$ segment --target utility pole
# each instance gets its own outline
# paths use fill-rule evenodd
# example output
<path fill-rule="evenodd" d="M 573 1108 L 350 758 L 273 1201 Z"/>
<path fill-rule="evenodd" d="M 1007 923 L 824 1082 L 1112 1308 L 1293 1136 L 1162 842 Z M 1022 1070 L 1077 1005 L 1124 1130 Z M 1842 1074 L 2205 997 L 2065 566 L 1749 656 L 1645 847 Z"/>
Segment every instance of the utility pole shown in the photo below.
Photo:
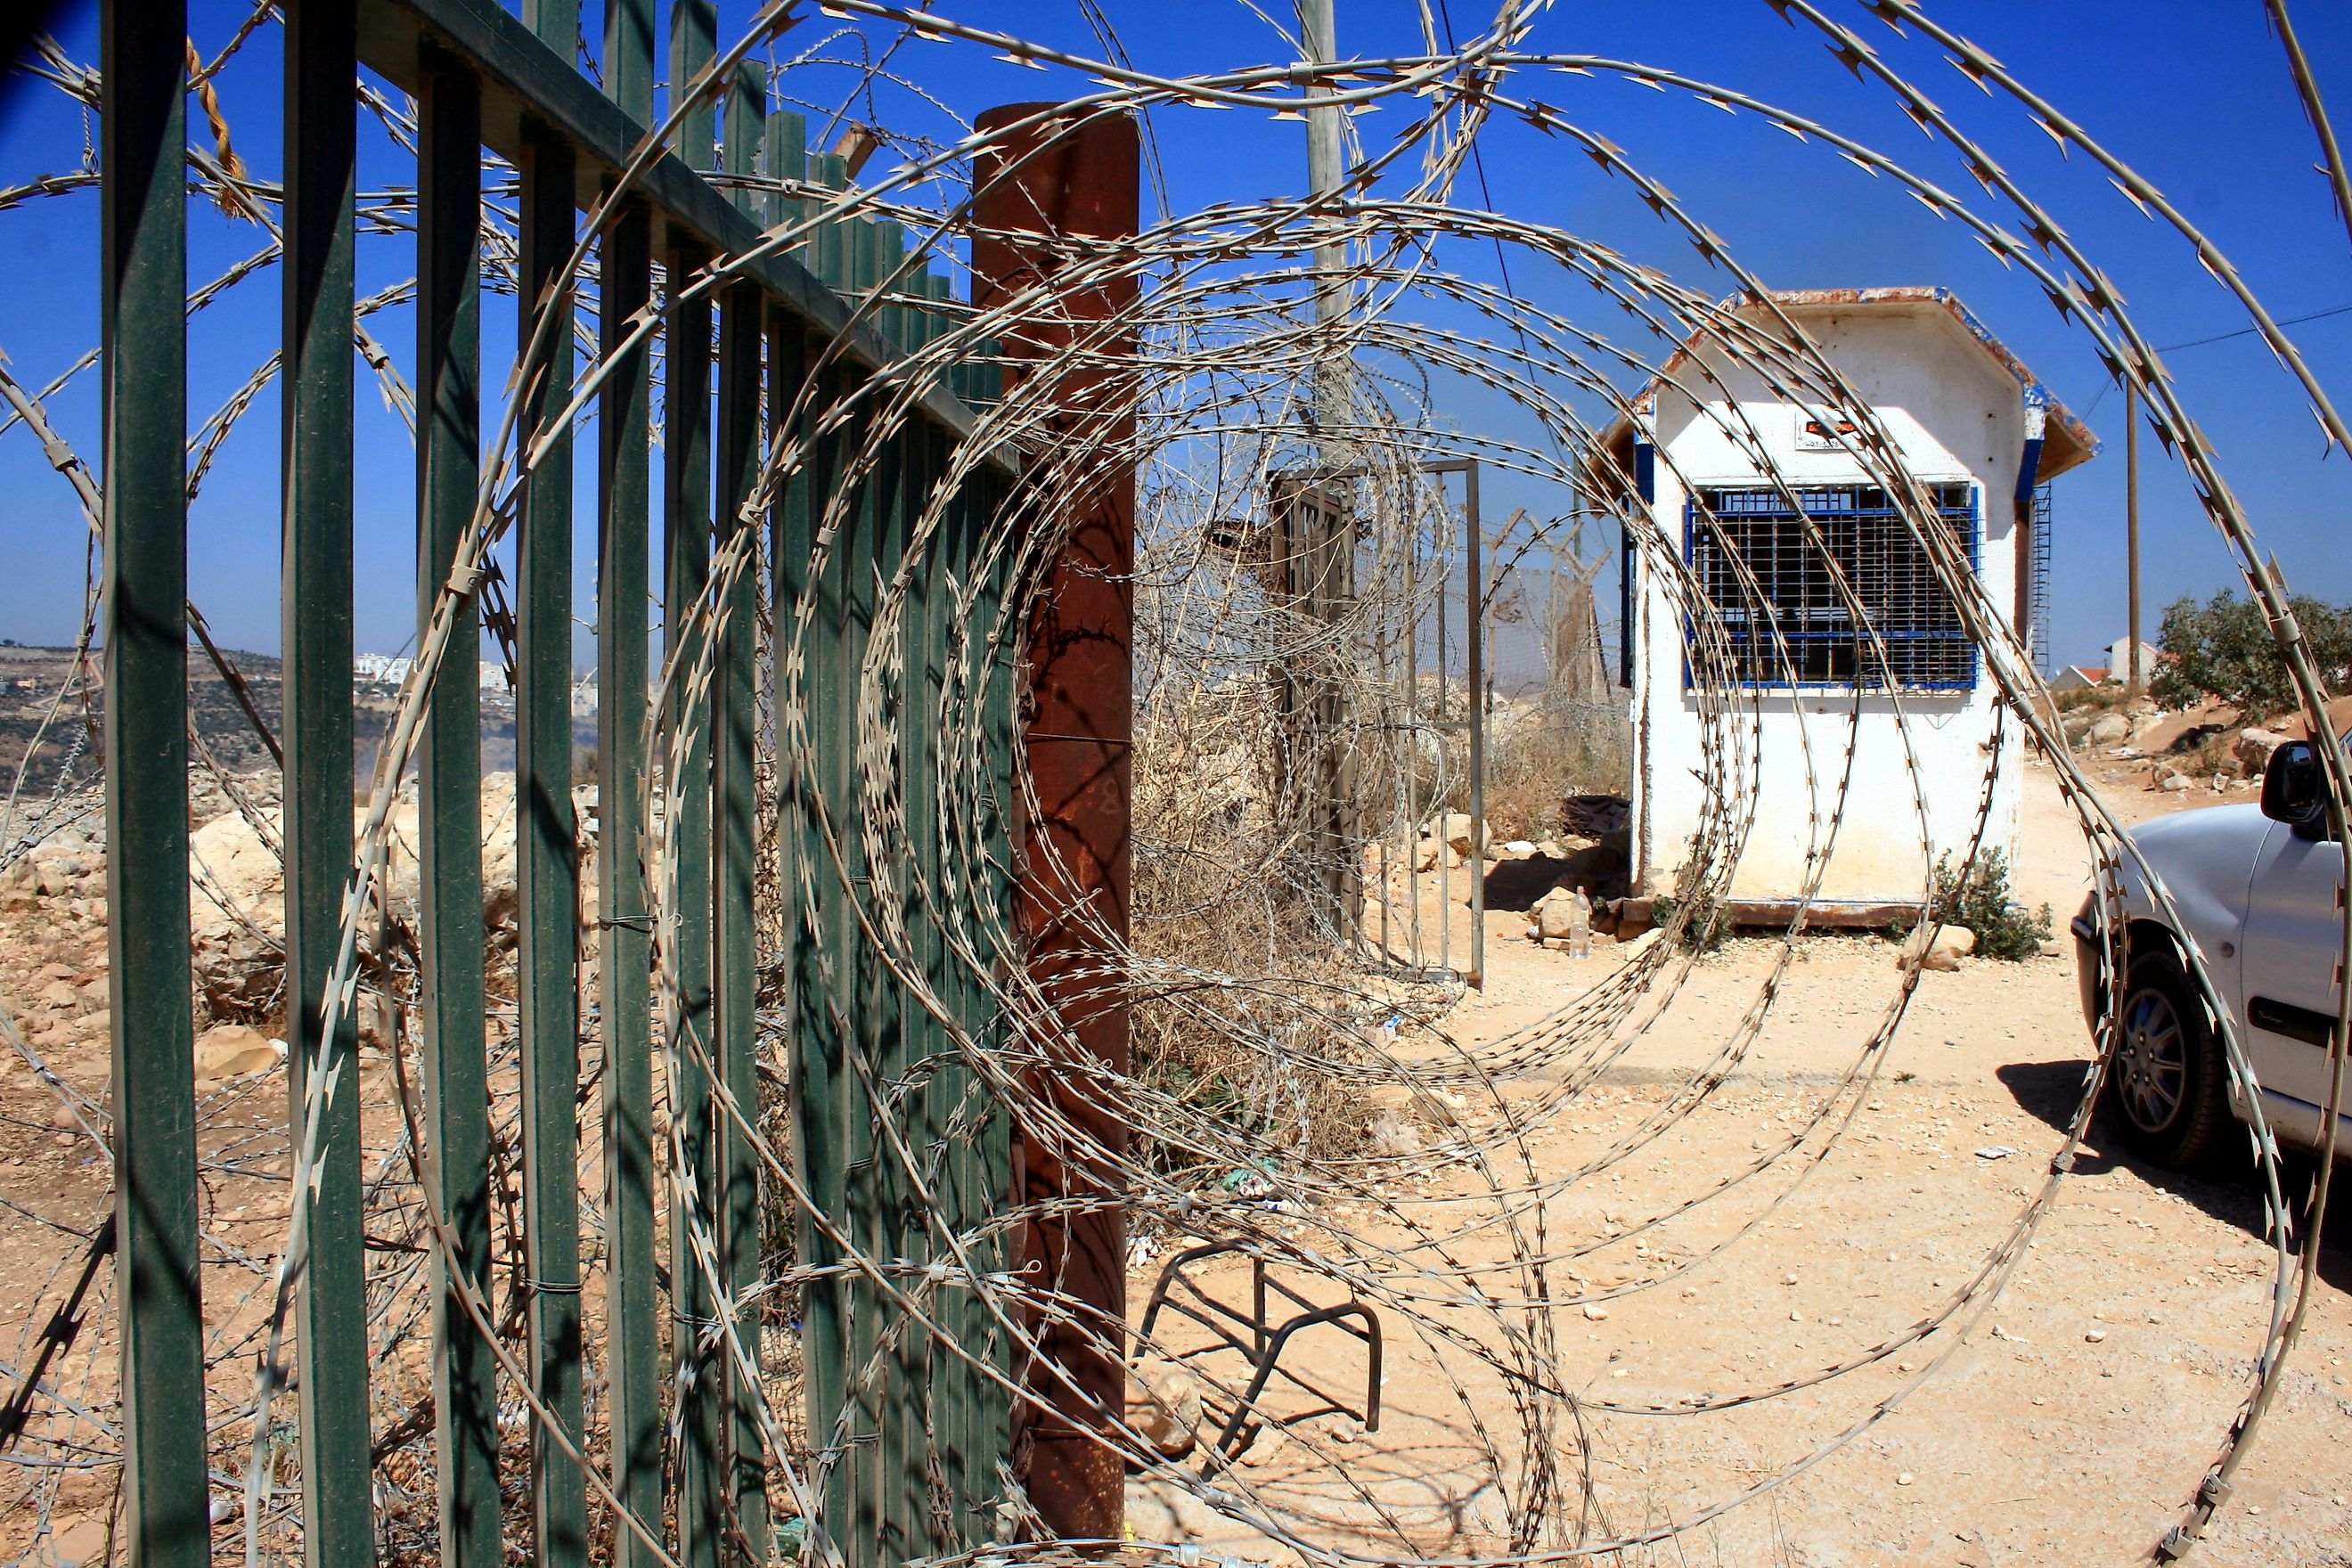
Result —
<path fill-rule="evenodd" d="M 2137 397 L 2135 383 L 2126 380 L 2126 515 L 2128 592 L 2127 609 L 2127 639 L 2125 679 L 2127 694 L 2137 697 L 2142 687 L 2139 538 Z"/>
<path fill-rule="evenodd" d="M 1356 445 L 1347 433 L 1353 422 L 1350 357 L 1344 338 L 1348 309 L 1345 244 L 1338 214 L 1327 209 L 1343 188 L 1343 113 L 1328 82 L 1304 88 L 1310 199 L 1317 210 L 1310 221 L 1327 227 L 1328 237 L 1314 247 L 1314 338 L 1310 413 L 1318 473 L 1289 498 L 1274 497 L 1274 507 L 1287 513 L 1276 532 L 1285 542 L 1286 576 L 1296 603 L 1306 616 L 1329 624 L 1349 616 L 1354 605 L 1356 535 L 1351 506 Z M 1307 840 L 1321 864 L 1321 918 L 1335 939 L 1351 942 L 1360 931 L 1359 763 L 1348 737 L 1347 687 L 1336 675 L 1324 674 L 1306 692 L 1290 691 L 1285 705 L 1304 721 L 1295 731 L 1307 779 L 1302 800 L 1312 826 Z M 1337 61 L 1335 0 L 1296 0 L 1304 65 L 1328 66 Z"/>
<path fill-rule="evenodd" d="M 1329 433 L 1350 423 L 1351 400 L 1347 374 L 1347 356 L 1333 346 L 1339 342 L 1339 324 L 1348 312 L 1344 280 L 1345 246 L 1336 239 L 1315 247 L 1316 289 L 1315 313 L 1319 336 L 1315 411 L 1323 466 L 1329 469 L 1347 466 L 1340 444 Z M 1318 83 L 1305 89 L 1310 195 L 1318 203 L 1338 195 L 1343 176 L 1342 128 L 1345 111 L 1333 100 L 1329 86 Z M 1307 65 L 1329 65 L 1337 59 L 1335 0 L 1297 0 L 1303 53 Z M 1318 219 L 1337 226 L 1336 215 Z"/>

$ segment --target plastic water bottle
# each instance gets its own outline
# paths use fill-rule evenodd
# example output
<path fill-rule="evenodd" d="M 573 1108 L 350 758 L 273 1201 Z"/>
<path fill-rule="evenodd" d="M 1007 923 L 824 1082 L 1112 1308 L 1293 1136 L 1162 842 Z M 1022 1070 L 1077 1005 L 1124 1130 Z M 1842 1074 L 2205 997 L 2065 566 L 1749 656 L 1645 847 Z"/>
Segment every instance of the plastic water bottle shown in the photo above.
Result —
<path fill-rule="evenodd" d="M 1592 907 L 1584 887 L 1579 886 L 1570 904 L 1570 956 L 1574 959 L 1590 958 Z"/>

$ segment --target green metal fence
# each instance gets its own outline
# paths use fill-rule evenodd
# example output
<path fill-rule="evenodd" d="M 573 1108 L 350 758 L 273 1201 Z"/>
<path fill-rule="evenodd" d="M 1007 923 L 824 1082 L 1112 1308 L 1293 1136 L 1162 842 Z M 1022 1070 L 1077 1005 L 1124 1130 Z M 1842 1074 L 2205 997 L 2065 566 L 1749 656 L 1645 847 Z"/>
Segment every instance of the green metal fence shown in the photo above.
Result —
<path fill-rule="evenodd" d="M 1017 687 L 1012 652 L 974 653 L 968 630 L 1010 603 L 1011 553 L 982 546 L 1017 480 L 1009 459 L 950 464 L 997 390 L 987 351 L 918 388 L 908 416 L 873 440 L 859 391 L 950 330 L 944 277 L 903 265 L 907 237 L 861 218 L 755 256 L 762 228 L 800 216 L 797 201 L 710 174 L 841 185 L 841 160 L 806 153 L 798 117 L 769 112 L 761 68 L 750 60 L 717 77 L 719 91 L 677 101 L 717 56 L 711 0 L 669 7 L 675 147 L 646 157 L 654 121 L 654 0 L 610 0 L 598 86 L 574 68 L 578 0 L 285 0 L 284 633 L 288 1036 L 298 1203 L 286 1294 L 293 1304 L 303 1540 L 308 1561 L 373 1560 L 374 1520 L 353 931 L 366 890 L 352 817 L 355 75 L 362 65 L 418 105 L 415 364 L 419 646 L 437 654 L 414 755 L 421 826 L 419 1105 L 435 1253 L 434 1451 L 440 1555 L 452 1568 L 488 1568 L 509 1554 L 511 1455 L 501 1452 L 509 1405 L 529 1407 L 530 1554 L 559 1567 L 609 1551 L 642 1567 L 766 1561 L 803 1537 L 769 1516 L 774 1446 L 757 1300 L 776 1215 L 789 1215 L 800 1275 L 809 1468 L 795 1506 L 851 1562 L 898 1561 L 994 1540 L 1011 1447 L 1010 1330 L 975 1289 L 911 1305 L 872 1260 L 945 1261 L 970 1279 L 1005 1268 L 1012 1144 L 1002 1104 L 961 1063 L 998 1028 L 997 979 L 944 933 L 1012 900 Z M 103 5 L 108 810 L 130 1561 L 156 1567 L 207 1562 L 221 1525 L 207 1469 L 186 928 L 184 12 L 182 3 Z M 480 886 L 480 533 L 499 498 L 485 482 L 483 151 L 498 153 L 520 176 L 516 447 L 528 455 L 514 503 L 519 970 L 526 1332 L 503 1346 L 488 1320 L 495 1181 Z M 594 392 L 600 951 L 591 1018 L 583 1016 L 572 688 L 576 251 L 593 247 L 603 350 Z M 758 660 L 772 659 L 784 910 L 790 1163 L 758 1138 Z M 896 879 L 914 973 L 884 964 L 861 932 L 855 890 L 875 882 L 848 827 L 877 771 L 898 782 L 911 854 L 950 840 L 979 874 Z M 667 679 L 651 698 L 649 582 L 658 563 Z M 877 584 L 908 567 L 915 587 L 894 616 L 877 617 Z M 583 1234 L 602 1237 L 601 1299 L 583 1291 Z M 929 781 L 976 780 L 953 823 Z M 911 521 L 952 472 L 944 527 Z M 764 548 L 777 635 L 760 637 Z M 661 354 L 661 441 L 655 463 L 655 351 Z M 583 1045 L 602 1053 L 583 1106 Z"/>

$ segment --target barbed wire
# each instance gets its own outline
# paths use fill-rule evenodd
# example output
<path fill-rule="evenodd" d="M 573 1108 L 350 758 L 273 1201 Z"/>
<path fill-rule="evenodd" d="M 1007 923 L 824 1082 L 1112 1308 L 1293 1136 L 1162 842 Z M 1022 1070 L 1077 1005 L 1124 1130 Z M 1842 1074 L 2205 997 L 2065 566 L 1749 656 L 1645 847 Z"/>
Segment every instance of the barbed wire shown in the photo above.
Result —
<path fill-rule="evenodd" d="M 446 581 L 435 593 L 359 814 L 322 1031 L 364 1023 L 364 1063 L 310 1076 L 290 1118 L 244 1079 L 208 1089 L 199 1106 L 216 1522 L 237 1514 L 251 1564 L 299 1558 L 298 1455 L 278 1397 L 320 1131 L 337 1097 L 358 1099 L 371 1172 L 365 1187 L 373 1458 L 387 1561 L 433 1552 L 432 1301 L 445 1290 L 501 1369 L 502 1452 L 540 1441 L 579 1467 L 609 1539 L 622 1530 L 665 1566 L 664 1521 L 633 1517 L 609 1479 L 606 1436 L 557 1416 L 526 1365 L 520 1078 L 512 973 L 491 937 L 494 1223 L 488 1269 L 470 1272 L 426 1173 L 421 961 L 400 879 L 415 862 L 409 773 L 441 670 L 497 579 L 519 495 L 568 443 L 628 355 L 670 353 L 681 310 L 823 235 L 880 221 L 905 229 L 904 259 L 851 312 L 931 311 L 931 330 L 868 375 L 838 340 L 767 410 L 772 431 L 738 516 L 719 519 L 707 586 L 664 630 L 647 756 L 705 753 L 737 592 L 748 580 L 765 663 L 757 771 L 766 831 L 807 848 L 761 847 L 761 1103 L 743 1103 L 689 1001 L 686 876 L 676 826 L 706 780 L 665 767 L 644 844 L 674 1334 L 698 1336 L 702 1371 L 749 1392 L 769 1502 L 811 1562 L 841 1561 L 849 1521 L 826 1516 L 858 1420 L 898 1395 L 920 1352 L 1016 1404 L 1091 1399 L 1053 1348 L 1076 1339 L 1131 1370 L 1137 1392 L 1087 1411 L 1098 1439 L 1143 1483 L 1186 1498 L 1303 1563 L 1584 1563 L 1675 1537 L 1754 1504 L 1843 1451 L 1943 1373 L 2000 1298 L 2055 1204 L 2102 1094 L 2116 1018 L 2038 1180 L 1957 1285 L 1867 1342 L 1706 1388 L 1612 1399 L 1578 1385 L 1562 1328 L 1712 1267 L 1772 1265 L 1765 1229 L 1846 1149 L 1919 984 L 1916 965 L 1826 1079 L 1753 1152 L 1678 1173 L 1670 1142 L 1754 1059 L 1862 803 L 1857 756 L 1890 730 L 1921 903 L 1938 854 L 1975 867 L 2001 838 L 2003 769 L 2047 756 L 2098 866 L 2099 945 L 2122 962 L 2126 884 L 2143 889 L 2188 942 L 2263 1171 L 2273 1303 L 2242 1405 L 2177 1524 L 2149 1546 L 2176 1557 L 2206 1528 L 2274 1399 L 2316 1278 L 2329 1160 L 2298 1215 L 2287 1203 L 2252 1065 L 2156 868 L 2074 759 L 2012 616 L 1996 603 L 1901 439 L 1808 324 L 1633 155 L 1538 94 L 1607 77 L 1752 117 L 1898 187 L 2037 283 L 2116 381 L 2129 385 L 2263 608 L 2315 735 L 2327 733 L 2322 676 L 2273 567 L 2160 354 L 2052 209 L 1855 29 L 1809 0 L 1769 1 L 1961 163 L 1982 195 L 1957 194 L 1868 144 L 1784 105 L 1648 63 L 1542 48 L 1548 7 L 1516 1 L 1443 50 L 1161 75 L 1087 6 L 1092 52 L 993 30 L 942 9 L 826 0 L 836 26 L 779 55 L 797 12 L 773 7 L 691 80 L 585 217 L 557 288 L 518 304 L 525 337 Z M 1464 1021 L 1462 976 L 1432 952 L 1454 930 L 1444 824 L 1468 766 L 1458 736 L 1474 704 L 1439 627 L 1565 558 L 1589 592 L 1584 519 L 1607 520 L 1664 600 L 1686 659 L 1705 791 L 1661 937 L 1535 1021 L 1494 1036 Z M 973 890 L 1010 885 L 1005 826 L 1051 815 L 986 740 L 1041 599 L 1091 499 L 1132 480 L 1135 597 L 1132 923 L 1084 899 L 1051 909 L 1088 954 L 1048 982 L 1015 911 Z M 1128 1218 L 1139 1269 L 1161 1247 L 1220 1242 L 1250 1265 L 1366 1307 L 1414 1378 L 1411 1419 L 1452 1446 L 1414 1470 L 1360 1464 L 1360 1434 L 1301 1423 L 1168 1335 L 1110 1321 L 1069 1273 L 1015 1268 L 1027 1229 L 1113 1212 Z M 776 64 L 776 100 L 876 133 L 899 162 L 866 186 L 762 174 L 731 182 L 783 199 L 756 247 L 665 275 L 650 303 L 609 335 L 594 304 L 605 222 L 743 60 Z M 1843 459 L 1884 492 L 1998 696 L 1982 773 L 1932 774 L 1922 715 L 1864 588 L 1741 390 L 1820 412 Z M 58 1561 L 48 1525 L 68 1479 L 103 1472 L 120 1451 L 110 1369 L 99 1353 L 118 1308 L 88 1215 L 36 1217 L 47 1259 L 0 1450 L 27 1476 L 19 1562 Z M 1729 581 L 1705 578 L 1610 441 L 1653 429 L 1663 402 L 1689 413 L 1793 515 L 1807 565 L 1855 630 L 1852 679 L 1782 690 L 1758 666 L 1794 668 L 1790 629 L 1768 614 L 1735 634 L 1721 595 L 1769 606 L 1767 569 L 1665 441 L 1654 452 Z M 1791 901 L 1751 995 L 1654 1102 L 1572 1161 L 1549 1142 L 1701 974 L 1702 941 L 1759 832 L 1800 839 Z M 792 1009 L 855 1037 L 884 985 L 939 1050 L 900 1068 L 852 1053 L 850 1119 L 919 1220 L 919 1252 L 879 1251 L 814 1185 L 768 1093 L 790 1087 Z M 2352 444 L 2315 374 L 2213 239 L 2025 81 L 1911 0 L 1864 0 L 1906 46 L 1957 66 L 1991 101 L 2079 152 L 2237 299 L 2333 444 Z M 992 229 L 982 216 L 1004 153 L 1051 127 L 1133 119 L 1160 207 L 1130 238 Z M 1736 286 L 1728 297 L 1679 284 L 1623 248 L 1493 207 L 1479 139 L 1499 112 L 1587 158 Z M 1159 151 L 1170 121 L 1215 111 L 1343 114 L 1354 157 L 1338 192 L 1178 207 Z M 1608 1445 L 1642 1425 L 1771 1408 L 1784 1447 L 1671 1518 L 1614 1524 L 1599 1479 Z M 268 237 L 192 290 L 189 313 L 234 308 L 278 263 L 281 193 L 236 151 L 225 68 L 276 20 L 264 0 L 210 53 L 189 42 L 205 134 L 188 154 L 190 195 Z M 49 706 L 0 808 L 0 871 L 94 808 L 83 753 L 93 689 L 94 580 L 87 585 L 73 676 Z M 1240 1422 L 1284 1427 L 1312 1483 L 1169 1453 L 1152 1427 L 1151 1368 L 1186 1368 L 1204 1403 Z M 1461 563 L 1468 528 L 1429 465 L 1474 460 L 1570 499 L 1476 582 Z M 950 1152 L 997 1123 L 1093 1183 L 1047 1195 L 1009 1194 L 976 1222 L 954 1190 Z M 1095 89 L 983 133 L 957 111 L 936 61 L 985 58 L 1058 71 Z M 811 1291 L 854 1288 L 879 1324 L 833 1410 L 810 1409 L 794 1311 Z M 694 1145 L 740 1138 L 757 1162 L 765 1237 L 809 1233 L 821 1257 L 768 1245 L 747 1290 Z M 1334 495 L 1358 535 L 1342 592 L 1312 603 L 1281 540 L 1285 487 Z M 1054 1542 L 1009 1467 L 990 1560 L 1193 1562 L 1182 1542 Z M 0 371 L 8 422 L 37 438 L 94 531 L 102 484 L 48 409 L 97 353 L 36 390 Z M 927 399 L 976 362 L 1007 373 L 965 437 L 898 468 Z M 189 437 L 191 501 L 280 369 L 265 354 Z M 0 1034 L 102 1160 L 109 1128 L 99 1086 L 59 1076 L 0 1009 Z M 388 408 L 415 431 L 415 395 L 368 321 L 414 304 L 414 279 L 362 300 L 353 334 Z M 2332 189 L 2352 223 L 2348 176 L 2282 0 L 2267 8 Z M 793 485 L 825 479 L 807 559 L 786 583 L 763 560 L 764 524 Z M 492 160 L 481 201 L 484 287 L 516 294 L 513 171 Z M 1646 1160 L 1681 1179 L 1598 1227 L 1572 1218 L 1576 1199 Z M 196 767 L 267 850 L 278 854 L 273 801 L 195 741 Z M 935 731 L 918 772 L 905 733 L 913 647 L 939 618 Z M 1759 820 L 1759 780 L 1790 745 L 1812 806 L 1801 829 Z M 82 199 L 96 167 L 11 173 L 0 209 Z M 189 873 L 226 923 L 265 955 L 281 939 L 204 862 Z M 1027 282 L 971 278 L 974 247 L 1050 247 L 1055 270 Z M 96 72 L 45 41 L 26 69 L 95 114 Z M 1508 282 L 1513 259 L 1546 264 L 1595 293 L 1596 317 Z M 1358 825 L 1334 839 L 1311 787 L 1334 757 L 1352 769 Z M 363 194 L 362 241 L 415 230 L 415 192 Z M 893 558 L 860 555 L 883 483 L 908 483 Z M 1451 387 L 1470 386 L 1512 409 L 1520 435 L 1462 429 Z M 1037 837 L 1018 889 L 1086 884 L 1052 837 Z M 1121 1068 L 1087 1047 L 1082 1021 L 1123 1009 L 1136 1033 Z M 387 148 L 414 158 L 415 107 L 364 89 Z M 1365 885 L 1383 934 L 1333 922 L 1322 889 Z M 838 582 L 869 572 L 870 626 L 844 651 Z M 37 799 L 33 767 L 75 702 L 86 720 Z M 1528 722 L 1566 772 L 1555 689 Z M 583 1201 L 592 1282 L 610 1267 L 603 1215 Z M 982 304 L 933 300 L 924 270 L 965 275 Z M 814 717 L 853 691 L 846 759 Z M 584 1009 L 583 1104 L 609 1022 Z M 232 660 L 210 652 L 252 725 L 275 748 Z M 1496 258 L 1500 282 L 1450 268 L 1446 249 Z M 1381 1116 L 1411 1121 L 1425 1147 L 1382 1144 Z M 1135 303 L 1083 320 L 1067 305 L 1131 290 Z M 2339 838 L 2345 760 L 2322 746 Z M 2342 1017 L 2322 1126 L 2342 1103 Z M 253 1018 L 284 1007 L 262 961 Z M 1402 122 L 1384 145 L 1360 135 L 1364 115 Z"/>

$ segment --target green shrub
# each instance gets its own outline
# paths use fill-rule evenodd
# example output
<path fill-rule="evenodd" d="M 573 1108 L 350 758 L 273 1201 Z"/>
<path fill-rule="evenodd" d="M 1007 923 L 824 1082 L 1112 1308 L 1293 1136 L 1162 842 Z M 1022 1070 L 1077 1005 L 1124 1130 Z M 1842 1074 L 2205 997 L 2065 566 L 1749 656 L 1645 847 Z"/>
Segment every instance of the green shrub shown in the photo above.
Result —
<path fill-rule="evenodd" d="M 1962 927 L 1975 933 L 1979 955 L 2016 963 L 2035 956 L 2053 930 L 2051 908 L 2045 903 L 2035 915 L 2011 900 L 2006 855 L 1995 848 L 1979 856 L 1972 868 L 1955 867 L 1948 852 L 1938 858 L 1929 916 L 1936 923 Z M 1891 931 L 1898 942 L 1909 934 L 1909 922 L 1898 921 Z"/>
<path fill-rule="evenodd" d="M 1686 951 L 1701 953 L 1718 950 L 1732 932 L 1731 916 L 1717 899 L 1704 896 L 1693 900 L 1690 920 L 1679 935 L 1680 945 Z M 1671 925 L 1678 906 L 1673 895 L 1660 894 L 1654 900 L 1653 923 L 1661 929 Z"/>

